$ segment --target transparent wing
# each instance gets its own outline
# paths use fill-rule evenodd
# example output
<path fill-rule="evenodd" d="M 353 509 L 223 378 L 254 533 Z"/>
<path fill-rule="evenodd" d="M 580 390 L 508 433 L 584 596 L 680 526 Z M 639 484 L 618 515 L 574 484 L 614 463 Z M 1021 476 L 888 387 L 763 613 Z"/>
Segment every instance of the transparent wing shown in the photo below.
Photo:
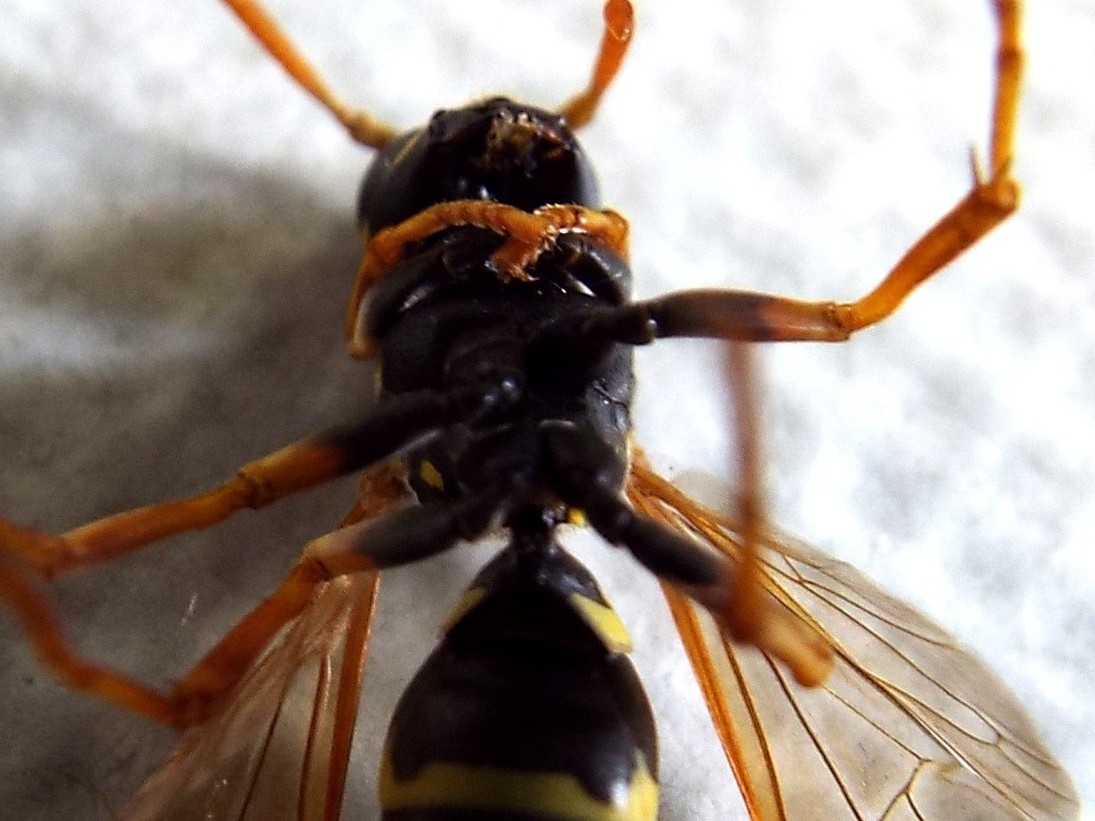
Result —
<path fill-rule="evenodd" d="M 312 821 L 338 819 L 365 654 L 379 580 L 375 572 L 337 578 L 318 588 L 313 601 L 238 685 L 218 714 L 184 733 L 170 760 L 146 781 L 122 814 L 123 821 Z"/>
<path fill-rule="evenodd" d="M 708 616 L 668 586 L 665 594 L 728 757 L 754 821 L 859 820 L 973 821 L 982 819 L 1076 819 L 1079 800 L 1067 775 L 1044 748 L 1030 720 L 1009 690 L 980 660 L 922 614 L 884 592 L 859 571 L 781 534 L 770 539 L 765 562 L 766 586 L 783 606 L 817 630 L 832 647 L 837 661 L 829 680 L 820 689 L 798 687 L 785 669 L 752 648 L 733 645 Z M 732 521 L 698 505 L 644 465 L 636 464 L 629 478 L 628 494 L 636 508 L 736 560 L 739 541 Z"/>

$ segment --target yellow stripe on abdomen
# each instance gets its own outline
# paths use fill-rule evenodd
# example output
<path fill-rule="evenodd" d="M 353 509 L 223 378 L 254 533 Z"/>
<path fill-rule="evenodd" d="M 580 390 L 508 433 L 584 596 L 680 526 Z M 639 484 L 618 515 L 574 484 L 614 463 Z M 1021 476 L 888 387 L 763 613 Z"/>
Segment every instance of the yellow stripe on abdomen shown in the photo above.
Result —
<path fill-rule="evenodd" d="M 629 787 L 607 802 L 587 792 L 576 777 L 568 773 L 515 771 L 499 768 L 457 764 L 446 762 L 429 764 L 414 778 L 404 782 L 396 781 L 386 755 L 380 774 L 379 797 L 385 811 L 406 810 L 420 808 L 516 812 L 550 821 L 657 821 L 658 785 L 637 753 L 636 764 Z"/>

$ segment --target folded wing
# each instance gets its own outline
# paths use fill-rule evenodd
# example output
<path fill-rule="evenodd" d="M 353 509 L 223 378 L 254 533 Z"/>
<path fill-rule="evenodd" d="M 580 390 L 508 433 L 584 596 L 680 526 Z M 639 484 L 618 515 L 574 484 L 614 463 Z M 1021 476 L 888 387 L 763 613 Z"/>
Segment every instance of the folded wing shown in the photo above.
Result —
<path fill-rule="evenodd" d="M 218 712 L 205 722 L 185 732 L 169 761 L 148 779 L 122 814 L 123 821 L 314 821 L 339 818 L 365 653 L 378 585 L 377 573 L 366 573 L 336 578 L 317 589 L 314 600 L 240 683 Z"/>
<path fill-rule="evenodd" d="M 833 649 L 837 662 L 827 683 L 813 690 L 796 685 L 786 670 L 754 649 L 734 644 L 686 598 L 666 586 L 665 594 L 710 709 L 712 719 L 755 821 L 860 820 L 974 821 L 978 819 L 1073 819 L 1079 814 L 1078 798 L 1068 776 L 1043 746 L 1032 723 L 1010 691 L 980 659 L 919 612 L 881 590 L 858 570 L 781 534 L 769 538 L 765 558 L 766 586 L 784 607 L 820 632 Z M 645 465 L 633 465 L 628 491 L 633 504 L 642 511 L 736 560 L 740 542 L 733 521 L 698 505 Z"/>

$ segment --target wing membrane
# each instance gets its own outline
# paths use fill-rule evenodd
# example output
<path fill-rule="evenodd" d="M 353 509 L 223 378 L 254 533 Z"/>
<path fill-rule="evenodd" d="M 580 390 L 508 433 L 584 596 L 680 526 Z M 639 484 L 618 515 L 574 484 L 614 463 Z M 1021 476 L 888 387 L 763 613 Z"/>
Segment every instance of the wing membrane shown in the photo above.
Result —
<path fill-rule="evenodd" d="M 1070 780 L 1042 744 L 1033 725 L 1012 694 L 987 666 L 921 613 L 881 590 L 862 573 L 789 537 L 771 536 L 765 558 L 766 587 L 787 609 L 816 629 L 833 648 L 837 664 L 824 686 L 808 690 L 797 685 L 786 670 L 752 648 L 738 646 L 722 635 L 712 620 L 676 591 L 665 587 L 667 600 L 712 714 L 712 718 L 753 818 L 759 821 L 818 819 L 973 821 L 980 819 L 1074 819 L 1078 814 L 1078 800 Z M 733 522 L 697 504 L 642 464 L 634 465 L 629 481 L 628 493 L 636 508 L 737 560 L 740 541 Z"/>
<path fill-rule="evenodd" d="M 336 578 L 318 589 L 312 602 L 240 683 L 217 715 L 184 733 L 170 760 L 146 781 L 121 816 L 126 821 L 315 821 L 338 818 L 367 640 L 378 587 L 377 573 Z"/>

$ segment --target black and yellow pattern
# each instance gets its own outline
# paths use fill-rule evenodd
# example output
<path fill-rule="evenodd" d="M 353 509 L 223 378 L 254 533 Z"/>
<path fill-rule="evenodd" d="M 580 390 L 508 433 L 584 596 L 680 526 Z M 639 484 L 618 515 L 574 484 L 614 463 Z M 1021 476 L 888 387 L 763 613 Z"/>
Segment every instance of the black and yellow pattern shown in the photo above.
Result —
<path fill-rule="evenodd" d="M 453 821 L 470 818 L 515 821 L 654 821 L 658 813 L 657 756 L 653 716 L 635 670 L 624 653 L 630 644 L 625 630 L 587 570 L 560 548 L 550 544 L 530 555 L 508 547 L 477 577 L 440 643 L 408 688 L 392 720 L 381 774 L 380 795 L 385 821 Z"/>

